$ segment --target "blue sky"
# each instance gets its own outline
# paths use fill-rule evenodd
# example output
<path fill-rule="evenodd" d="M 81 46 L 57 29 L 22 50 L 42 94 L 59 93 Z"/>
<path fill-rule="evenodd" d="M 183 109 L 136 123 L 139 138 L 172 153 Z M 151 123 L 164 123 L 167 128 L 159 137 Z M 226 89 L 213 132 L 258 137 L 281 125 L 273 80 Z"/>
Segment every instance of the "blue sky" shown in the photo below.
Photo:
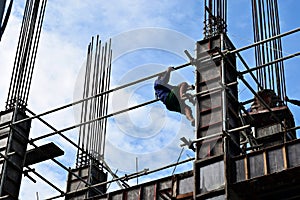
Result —
<path fill-rule="evenodd" d="M 117 86 L 161 71 L 170 65 L 178 65 L 188 61 L 183 52 L 186 48 L 193 55 L 195 41 L 203 39 L 203 0 L 175 0 L 171 1 L 163 0 L 148 1 L 144 0 L 113 0 L 109 1 L 99 0 L 87 0 L 83 1 L 75 0 L 50 0 L 47 5 L 45 17 L 29 99 L 29 108 L 36 113 L 40 113 L 73 101 L 80 98 L 80 75 L 85 59 L 87 46 L 92 36 L 99 34 L 103 42 L 112 37 L 114 57 L 112 69 L 112 88 Z M 181 150 L 179 138 L 183 136 L 193 139 L 194 131 L 186 119 L 178 114 L 167 112 L 160 102 L 126 114 L 110 118 L 108 122 L 107 144 L 105 157 L 113 170 L 117 169 L 123 173 L 135 172 L 135 158 L 139 157 L 139 169 L 149 168 L 153 169 L 176 161 Z M 0 43 L 1 76 L 0 93 L 0 106 L 4 110 L 6 101 L 24 7 L 24 1 L 15 0 L 9 23 Z M 242 47 L 253 42 L 250 0 L 233 0 L 228 2 L 228 35 L 236 47 Z M 111 95 L 109 113 L 153 99 L 152 80 L 117 92 Z M 300 2 L 296 0 L 279 1 L 281 32 L 285 32 L 299 27 L 299 12 Z M 284 62 L 286 75 L 287 93 L 290 98 L 300 99 L 300 88 L 298 84 L 299 72 L 298 68 L 299 58 L 294 58 Z M 35 199 L 37 191 L 41 199 L 58 194 L 37 178 L 39 183 L 35 184 L 23 177 L 20 199 Z M 34 166 L 38 172 L 44 173 L 47 178 L 64 190 L 66 186 L 67 173 L 50 161 Z M 59 129 L 78 123 L 76 113 L 72 108 L 46 116 L 45 119 L 55 127 Z M 58 159 L 68 167 L 74 167 L 76 149 L 59 137 L 55 136 L 38 142 L 42 144 L 52 140 L 65 151 L 65 155 Z M 299 32 L 282 39 L 284 56 L 288 55 L 299 51 Z M 173 84 L 183 81 L 194 83 L 194 67 L 188 67 L 173 74 L 171 80 Z M 30 137 L 34 138 L 52 131 L 40 123 L 34 120 Z M 253 48 L 242 53 L 249 66 L 254 66 Z M 244 89 L 245 85 L 239 84 L 240 100 L 252 98 L 250 92 Z M 290 105 L 291 110 L 295 116 L 296 125 L 300 124 L 298 107 Z M 77 129 L 64 133 L 77 143 Z M 163 175 L 171 175 L 173 168 L 162 173 L 145 178 L 144 181 Z M 194 156 L 191 151 L 185 150 L 181 159 Z M 191 169 L 193 164 L 189 163 L 177 171 Z M 238 63 L 239 70 L 245 69 Z M 134 184 L 135 180 L 129 183 Z"/>

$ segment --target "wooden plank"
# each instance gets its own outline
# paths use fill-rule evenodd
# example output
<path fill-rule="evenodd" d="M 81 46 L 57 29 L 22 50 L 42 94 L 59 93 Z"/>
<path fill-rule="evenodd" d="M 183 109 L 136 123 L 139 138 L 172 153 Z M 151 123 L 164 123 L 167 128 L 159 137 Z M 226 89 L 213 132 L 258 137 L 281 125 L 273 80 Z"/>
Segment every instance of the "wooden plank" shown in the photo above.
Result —
<path fill-rule="evenodd" d="M 263 153 L 264 170 L 264 175 L 267 175 L 268 173 L 268 165 L 267 162 L 268 164 L 267 159 L 267 154 L 265 150 Z"/>
<path fill-rule="evenodd" d="M 287 154 L 286 150 L 286 146 L 285 145 L 282 147 L 283 159 L 284 165 L 284 169 L 287 169 L 288 167 Z"/>
<path fill-rule="evenodd" d="M 123 191 L 123 200 L 127 200 L 128 198 L 128 191 L 124 190 L 126 191 Z"/>
<path fill-rule="evenodd" d="M 245 168 L 244 166 L 245 172 L 245 180 L 248 180 L 249 178 L 249 174 L 248 165 L 247 158 L 248 160 L 247 156 L 245 156 L 244 160 L 244 164 Z"/>
<path fill-rule="evenodd" d="M 193 197 L 193 192 L 189 192 L 191 193 L 181 194 L 177 195 L 176 198 L 177 199 L 183 199 L 191 197 Z"/>

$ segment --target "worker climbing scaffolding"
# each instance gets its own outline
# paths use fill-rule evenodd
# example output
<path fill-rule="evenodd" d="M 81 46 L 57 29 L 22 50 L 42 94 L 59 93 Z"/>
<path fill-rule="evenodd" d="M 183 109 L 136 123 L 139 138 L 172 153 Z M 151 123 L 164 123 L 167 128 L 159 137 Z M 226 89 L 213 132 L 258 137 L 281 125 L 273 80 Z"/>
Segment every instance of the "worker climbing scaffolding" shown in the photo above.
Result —
<path fill-rule="evenodd" d="M 169 84 L 168 83 L 170 79 L 170 73 L 175 69 L 172 67 L 168 67 L 168 68 L 165 73 L 163 73 L 155 80 L 154 85 L 155 93 L 157 98 L 161 100 L 166 106 L 167 109 L 171 111 L 178 112 L 184 114 L 189 121 L 190 121 L 192 126 L 195 126 L 195 120 L 192 114 L 192 110 L 191 109 L 185 102 L 185 100 L 189 100 L 192 104 L 196 104 L 191 94 L 186 93 L 188 89 L 189 90 L 193 90 L 194 86 L 193 85 L 189 85 L 185 82 L 180 83 L 178 86 L 173 86 Z"/>

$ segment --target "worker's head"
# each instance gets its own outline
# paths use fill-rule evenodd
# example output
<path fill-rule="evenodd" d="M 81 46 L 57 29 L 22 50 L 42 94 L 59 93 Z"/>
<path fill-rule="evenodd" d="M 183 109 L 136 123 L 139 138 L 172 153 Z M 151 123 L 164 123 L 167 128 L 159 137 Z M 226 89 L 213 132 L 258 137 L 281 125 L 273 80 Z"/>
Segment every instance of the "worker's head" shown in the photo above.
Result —
<path fill-rule="evenodd" d="M 268 106 L 272 108 L 273 107 L 275 107 L 278 102 L 278 98 L 276 94 L 273 90 L 269 89 L 266 89 L 259 91 L 258 94 Z"/>

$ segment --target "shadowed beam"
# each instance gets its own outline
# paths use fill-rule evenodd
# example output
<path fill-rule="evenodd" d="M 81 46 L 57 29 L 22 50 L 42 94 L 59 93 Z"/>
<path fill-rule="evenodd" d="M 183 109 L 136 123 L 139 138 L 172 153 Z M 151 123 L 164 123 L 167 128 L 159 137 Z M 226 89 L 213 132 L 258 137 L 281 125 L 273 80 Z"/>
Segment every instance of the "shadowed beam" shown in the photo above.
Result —
<path fill-rule="evenodd" d="M 64 155 L 64 151 L 62 150 L 56 145 L 52 142 L 41 146 L 34 149 L 28 150 L 26 153 L 25 162 L 24 166 L 28 166 L 34 164 L 48 160 L 59 156 Z M 47 154 L 41 153 L 42 152 L 47 152 Z"/>

